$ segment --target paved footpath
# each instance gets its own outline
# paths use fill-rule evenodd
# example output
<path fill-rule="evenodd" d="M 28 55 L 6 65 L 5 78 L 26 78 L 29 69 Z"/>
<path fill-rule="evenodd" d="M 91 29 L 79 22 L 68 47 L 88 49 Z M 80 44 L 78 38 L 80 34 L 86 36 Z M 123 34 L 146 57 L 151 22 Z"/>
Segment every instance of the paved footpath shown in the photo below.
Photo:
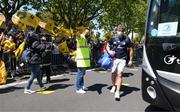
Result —
<path fill-rule="evenodd" d="M 121 89 L 121 101 L 115 101 L 113 94 L 110 93 L 109 90 L 111 86 L 111 77 L 110 79 L 111 74 L 110 72 L 102 71 L 101 72 L 97 71 L 93 71 L 91 70 L 87 72 L 85 79 L 85 83 L 88 88 L 87 94 L 81 95 L 75 93 L 75 85 L 76 71 L 69 74 L 64 74 L 58 75 L 53 77 L 53 82 L 45 85 L 50 88 L 46 91 L 33 94 L 29 95 L 30 94 L 24 94 L 23 91 L 27 81 L 22 81 L 12 87 L 8 87 L 7 89 L 0 89 L 0 112 L 7 112 L 11 111 L 16 112 L 33 112 L 31 111 L 38 112 L 67 112 L 65 111 L 72 112 L 102 112 L 144 112 L 149 110 L 149 104 L 143 101 L 141 95 L 141 68 L 135 67 L 137 68 L 129 69 L 126 68 L 123 81 L 123 85 Z M 38 84 L 37 86 L 36 82 L 32 89 L 39 89 Z"/>

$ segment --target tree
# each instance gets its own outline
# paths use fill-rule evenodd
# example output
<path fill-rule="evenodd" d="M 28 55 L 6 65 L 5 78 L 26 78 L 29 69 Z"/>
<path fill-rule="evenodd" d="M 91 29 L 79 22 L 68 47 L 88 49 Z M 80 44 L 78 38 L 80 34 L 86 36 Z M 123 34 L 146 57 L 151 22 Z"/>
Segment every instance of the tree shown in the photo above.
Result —
<path fill-rule="evenodd" d="M 127 34 L 134 31 L 140 33 L 142 36 L 144 29 L 146 13 L 146 4 L 147 0 L 1 0 L 0 3 L 0 13 L 2 13 L 6 18 L 6 23 L 8 23 L 11 18 L 16 11 L 22 8 L 26 10 L 33 8 L 37 9 L 38 11 L 37 15 L 42 19 L 45 20 L 51 19 L 55 21 L 57 25 L 58 24 L 62 24 L 67 28 L 73 28 L 73 29 L 80 26 L 89 26 L 93 27 L 93 23 L 92 20 L 97 20 L 98 26 L 101 27 L 97 29 L 104 29 L 108 32 L 109 31 L 113 31 L 113 29 L 118 25 L 116 24 L 122 23 L 126 25 L 127 29 Z"/>
<path fill-rule="evenodd" d="M 127 28 L 126 33 L 129 34 L 130 32 L 134 32 L 134 31 L 138 33 L 143 34 L 144 30 L 143 30 L 145 25 L 146 15 L 146 0 L 111 0 L 111 4 L 107 9 L 103 9 L 105 10 L 105 12 L 102 16 L 98 18 L 98 22 L 99 22 L 101 27 L 107 31 L 113 31 L 116 26 L 121 23 L 123 23 L 126 27 Z"/>
<path fill-rule="evenodd" d="M 34 7 L 38 9 L 40 8 L 41 12 L 38 15 L 42 16 L 40 17 L 42 18 L 46 16 L 45 14 L 48 13 L 52 14 L 51 15 L 51 19 L 55 20 L 58 23 L 65 24 L 63 25 L 67 28 L 74 28 L 80 26 L 85 26 L 89 25 L 91 20 L 95 19 L 95 18 L 100 16 L 103 12 L 102 8 L 103 9 L 108 6 L 108 5 L 110 1 L 108 0 L 51 0 L 45 1 L 43 1 L 45 2 L 38 7 Z"/>

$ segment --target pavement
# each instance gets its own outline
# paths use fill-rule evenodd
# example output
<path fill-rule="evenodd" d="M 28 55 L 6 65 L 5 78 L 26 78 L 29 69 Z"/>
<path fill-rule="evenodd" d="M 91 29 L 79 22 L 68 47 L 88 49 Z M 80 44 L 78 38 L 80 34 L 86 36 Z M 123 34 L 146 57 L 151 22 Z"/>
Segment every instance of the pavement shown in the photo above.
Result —
<path fill-rule="evenodd" d="M 29 73 L 25 73 L 25 75 L 21 73 L 22 74 L 19 74 L 13 77 L 14 78 L 8 77 L 7 79 L 7 83 L 3 85 L 0 85 L 0 89 L 7 89 L 11 87 L 13 87 L 19 84 L 23 84 L 27 83 L 27 79 L 29 78 L 30 74 Z M 72 72 L 70 71 L 74 71 L 74 68 L 71 70 L 64 67 L 61 67 L 57 68 L 61 70 L 58 70 L 54 71 L 53 76 L 50 77 L 53 79 L 59 77 L 60 77 L 65 73 L 66 74 Z M 46 79 L 44 78 L 43 78 L 44 80 Z M 37 82 L 37 80 L 34 81 Z"/>
<path fill-rule="evenodd" d="M 48 84 L 44 84 L 49 88 L 43 92 L 37 92 L 34 94 L 24 94 L 23 91 L 26 84 L 28 80 L 22 80 L 16 83 L 15 86 L 8 87 L 5 89 L 0 89 L 0 112 L 9 112 L 13 111 L 20 112 L 90 112 L 146 112 L 151 111 L 153 108 L 147 103 L 142 99 L 141 90 L 141 67 L 135 67 L 133 68 L 126 68 L 123 79 L 123 84 L 121 88 L 121 100 L 115 102 L 114 95 L 109 92 L 111 87 L 111 74 L 109 71 L 105 71 L 94 69 L 88 70 L 85 77 L 85 85 L 88 89 L 87 94 L 80 95 L 75 92 L 75 87 L 76 71 L 66 72 L 52 77 L 52 83 Z M 32 88 L 34 91 L 40 89 L 36 82 L 35 82 Z M 45 77 L 44 80 L 45 82 Z"/>

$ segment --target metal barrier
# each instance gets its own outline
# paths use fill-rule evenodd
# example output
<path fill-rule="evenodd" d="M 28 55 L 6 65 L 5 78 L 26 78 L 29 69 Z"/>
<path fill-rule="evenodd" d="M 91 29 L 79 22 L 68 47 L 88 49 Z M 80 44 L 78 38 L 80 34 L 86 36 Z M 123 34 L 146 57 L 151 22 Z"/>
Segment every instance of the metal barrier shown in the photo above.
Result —
<path fill-rule="evenodd" d="M 24 59 L 20 58 L 16 63 L 16 59 L 15 58 L 12 54 L 8 53 L 3 53 L 2 56 L 3 61 L 5 62 L 6 70 L 8 74 L 8 78 L 9 77 L 13 78 L 15 75 L 19 75 L 30 74 L 30 71 L 27 63 L 22 60 Z M 55 70 L 59 71 L 61 69 L 58 69 L 59 66 L 63 66 L 62 65 L 67 63 L 68 64 L 66 60 L 68 60 L 61 54 L 52 54 L 51 61 L 51 65 L 52 71 L 57 71 Z"/>
<path fill-rule="evenodd" d="M 64 64 L 69 64 L 67 61 L 67 59 L 64 55 L 60 54 L 52 54 L 52 59 L 51 68 L 52 74 L 56 74 L 62 72 L 62 68 Z"/>
<path fill-rule="evenodd" d="M 50 65 L 54 66 L 58 66 L 64 64 L 65 60 L 66 60 L 64 56 L 61 54 L 52 54 L 52 64 Z"/>

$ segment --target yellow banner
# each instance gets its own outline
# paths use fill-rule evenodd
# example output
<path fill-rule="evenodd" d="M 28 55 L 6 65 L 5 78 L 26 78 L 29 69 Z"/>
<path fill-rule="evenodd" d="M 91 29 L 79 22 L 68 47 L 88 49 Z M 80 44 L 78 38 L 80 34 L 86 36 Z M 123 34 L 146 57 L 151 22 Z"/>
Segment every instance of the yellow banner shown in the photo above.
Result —
<path fill-rule="evenodd" d="M 53 32 L 53 29 L 55 25 L 54 26 L 54 21 L 52 20 L 48 20 L 48 21 L 45 26 L 45 29 L 49 31 L 49 32 Z"/>
<path fill-rule="evenodd" d="M 71 29 L 67 29 L 63 27 L 61 27 L 59 34 L 68 36 L 70 39 L 73 35 L 73 30 Z"/>
<path fill-rule="evenodd" d="M 25 24 L 20 20 L 21 19 L 16 16 L 13 16 L 12 19 L 13 23 L 19 27 L 22 31 L 25 31 L 26 28 L 26 24 Z"/>
<path fill-rule="evenodd" d="M 48 22 L 44 22 L 40 21 L 39 24 L 39 26 L 45 29 L 51 33 L 57 36 L 59 32 L 59 28 L 55 26 L 54 21 L 50 19 L 51 20 L 46 21 Z"/>
<path fill-rule="evenodd" d="M 56 36 L 58 36 L 60 33 L 60 29 L 58 27 L 54 26 L 52 33 Z"/>
<path fill-rule="evenodd" d="M 0 14 L 0 27 L 5 20 L 5 16 L 2 14 Z"/>
<path fill-rule="evenodd" d="M 58 45 L 60 52 L 64 54 L 65 55 L 69 54 L 69 50 L 67 44 L 67 42 L 65 41 L 63 42 Z"/>
<path fill-rule="evenodd" d="M 32 26 L 30 27 L 36 28 L 38 25 L 40 21 L 40 19 L 36 16 L 28 12 L 21 11 L 17 11 L 14 16 L 15 16 L 16 20 L 18 17 L 18 21 L 19 21 L 27 26 Z"/>
<path fill-rule="evenodd" d="M 16 60 L 18 61 L 23 52 L 25 47 L 25 43 L 23 41 L 16 50 L 15 53 Z"/>

